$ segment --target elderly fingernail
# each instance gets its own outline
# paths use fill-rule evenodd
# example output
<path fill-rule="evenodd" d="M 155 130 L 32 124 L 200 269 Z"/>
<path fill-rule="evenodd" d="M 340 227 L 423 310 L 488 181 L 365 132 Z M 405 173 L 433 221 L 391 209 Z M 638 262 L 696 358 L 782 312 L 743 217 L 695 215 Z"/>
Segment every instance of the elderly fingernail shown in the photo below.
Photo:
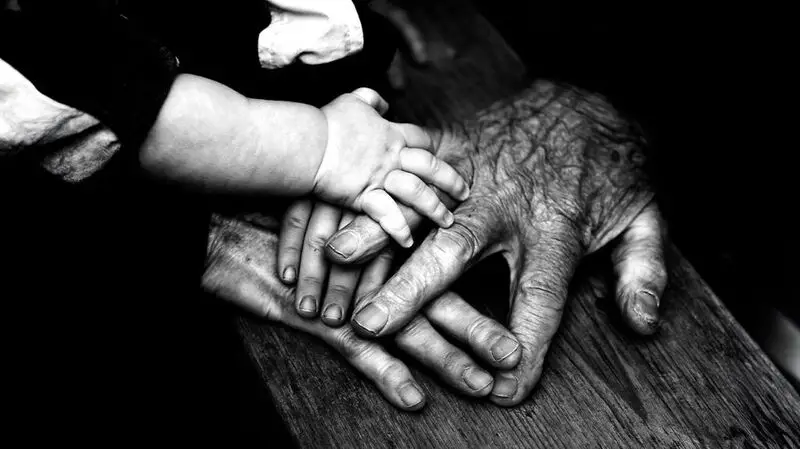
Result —
<path fill-rule="evenodd" d="M 359 246 L 359 238 L 358 234 L 352 231 L 346 231 L 341 233 L 331 241 L 328 244 L 329 249 L 342 257 L 347 258 L 353 255 Z"/>
<path fill-rule="evenodd" d="M 497 341 L 492 347 L 491 350 L 492 356 L 495 361 L 501 361 L 507 358 L 516 351 L 519 346 L 519 343 L 509 338 L 504 336 Z"/>
<path fill-rule="evenodd" d="M 462 374 L 462 377 L 465 383 L 472 389 L 478 391 L 483 390 L 492 384 L 494 380 L 493 377 L 483 370 L 477 369 L 473 369 L 473 367 L 467 367 Z"/>
<path fill-rule="evenodd" d="M 324 310 L 323 314 L 323 318 L 329 321 L 338 323 L 342 318 L 343 314 L 342 309 L 338 304 L 332 304 L 327 306 Z"/>
<path fill-rule="evenodd" d="M 424 396 L 417 386 L 412 383 L 407 383 L 398 388 L 398 393 L 402 402 L 408 407 L 414 407 L 420 404 L 424 400 Z"/>
<path fill-rule="evenodd" d="M 516 378 L 512 376 L 505 375 L 501 375 L 495 380 L 495 384 L 492 393 L 492 395 L 502 398 L 511 398 L 516 394 L 518 383 Z"/>
<path fill-rule="evenodd" d="M 283 278 L 284 282 L 291 283 L 295 281 L 296 273 L 296 271 L 294 267 L 288 267 L 284 270 L 283 274 Z"/>
<path fill-rule="evenodd" d="M 388 312 L 382 307 L 375 304 L 368 304 L 354 316 L 353 323 L 364 331 L 374 335 L 378 333 L 386 326 L 388 319 Z"/>
<path fill-rule="evenodd" d="M 316 313 L 317 309 L 316 299 L 311 295 L 305 295 L 301 300 L 298 306 L 299 311 L 308 314 L 312 315 Z"/>
<path fill-rule="evenodd" d="M 639 290 L 634 298 L 633 311 L 644 320 L 648 322 L 654 322 L 658 320 L 658 298 L 651 292 L 647 290 Z"/>

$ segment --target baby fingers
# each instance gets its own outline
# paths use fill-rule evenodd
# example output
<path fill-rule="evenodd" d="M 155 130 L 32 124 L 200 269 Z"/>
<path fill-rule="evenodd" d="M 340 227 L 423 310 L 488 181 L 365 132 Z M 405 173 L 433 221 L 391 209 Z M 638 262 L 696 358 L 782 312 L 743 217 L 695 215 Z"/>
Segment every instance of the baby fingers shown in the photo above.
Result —
<path fill-rule="evenodd" d="M 394 198 L 435 222 L 438 226 L 447 228 L 453 224 L 454 219 L 453 215 L 439 198 L 431 187 L 418 177 L 408 172 L 398 170 L 394 170 L 387 175 L 384 185 L 384 189 Z"/>
<path fill-rule="evenodd" d="M 361 208 L 369 217 L 378 222 L 383 230 L 403 247 L 408 248 L 413 245 L 413 240 L 410 229 L 399 207 L 393 198 L 384 190 L 379 189 L 368 191 L 364 194 L 361 200 Z"/>
<path fill-rule="evenodd" d="M 463 202 L 469 195 L 469 187 L 466 182 L 453 167 L 429 152 L 418 148 L 405 148 L 400 152 L 399 159 L 400 165 L 403 170 L 417 176 L 424 181 L 440 189 L 455 199 Z"/>

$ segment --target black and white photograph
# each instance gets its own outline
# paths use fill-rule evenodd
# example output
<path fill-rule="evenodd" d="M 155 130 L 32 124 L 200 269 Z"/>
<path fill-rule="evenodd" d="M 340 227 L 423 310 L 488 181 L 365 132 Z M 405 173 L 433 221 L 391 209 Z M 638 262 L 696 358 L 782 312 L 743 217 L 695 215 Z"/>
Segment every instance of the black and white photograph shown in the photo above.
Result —
<path fill-rule="evenodd" d="M 161 447 L 418 449 L 527 448 L 800 448 L 800 333 L 798 173 L 796 125 L 795 16 L 785 8 L 764 3 L 732 4 L 467 0 L 3 0 L 0 6 L 0 283 L 3 329 L 4 447 Z"/>

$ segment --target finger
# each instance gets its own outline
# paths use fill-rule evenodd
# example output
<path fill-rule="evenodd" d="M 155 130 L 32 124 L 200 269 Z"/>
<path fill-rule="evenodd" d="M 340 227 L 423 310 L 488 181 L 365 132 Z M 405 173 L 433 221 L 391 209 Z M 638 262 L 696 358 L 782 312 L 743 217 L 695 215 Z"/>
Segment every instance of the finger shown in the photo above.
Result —
<path fill-rule="evenodd" d="M 387 77 L 392 88 L 396 90 L 401 90 L 405 88 L 406 84 L 405 69 L 404 70 L 403 60 L 400 51 L 397 51 L 391 63 L 387 72 Z"/>
<path fill-rule="evenodd" d="M 215 256 L 203 277 L 203 288 L 268 320 L 282 323 L 319 338 L 335 349 L 356 369 L 374 383 L 389 402 L 400 409 L 410 411 L 421 409 L 425 403 L 424 392 L 403 363 L 386 352 L 380 344 L 360 338 L 347 326 L 334 329 L 326 326 L 319 321 L 304 319 L 295 313 L 290 290 L 271 275 L 275 261 L 275 251 L 262 251 L 270 246 L 263 233 L 244 227 L 239 227 L 238 232 L 242 239 L 234 243 L 226 243 L 215 251 Z"/>
<path fill-rule="evenodd" d="M 469 204 L 465 203 L 455 212 L 456 220 L 451 228 L 434 230 L 417 250 L 413 252 L 408 260 L 375 295 L 356 306 L 357 310 L 351 321 L 360 334 L 371 336 L 380 336 L 395 332 L 409 321 L 425 304 L 439 295 L 468 268 L 471 263 L 478 260 L 492 235 L 500 227 L 494 226 L 496 214 L 486 214 L 487 210 L 476 207 L 474 202 Z"/>
<path fill-rule="evenodd" d="M 467 354 L 450 343 L 437 332 L 424 317 L 418 315 L 405 327 L 398 334 L 395 339 L 398 347 L 434 371 L 448 384 L 464 394 L 476 397 L 486 396 L 491 392 L 493 384 L 493 377 L 472 360 Z"/>
<path fill-rule="evenodd" d="M 321 202 L 317 202 L 314 207 L 305 236 L 296 293 L 296 304 L 297 312 L 302 316 L 308 318 L 316 317 L 318 313 L 321 295 L 325 282 L 329 265 L 324 256 L 324 246 L 330 236 L 337 230 L 341 215 L 341 210 L 337 207 Z"/>
<path fill-rule="evenodd" d="M 411 52 L 414 61 L 420 64 L 426 63 L 428 59 L 426 42 L 420 30 L 410 19 L 406 11 L 390 4 L 386 9 L 384 15 L 399 31 L 403 37 Z"/>
<path fill-rule="evenodd" d="M 406 147 L 417 148 L 430 151 L 433 150 L 433 142 L 431 136 L 422 128 L 416 125 L 405 123 L 394 123 L 393 126 L 401 133 L 404 138 Z"/>
<path fill-rule="evenodd" d="M 410 371 L 404 363 L 391 355 L 379 344 L 361 338 L 355 334 L 350 326 L 335 328 L 328 327 L 316 320 L 305 320 L 293 313 L 286 313 L 281 322 L 295 328 L 320 338 L 335 349 L 357 370 L 375 384 L 385 398 L 393 405 L 403 410 L 414 411 L 421 409 L 425 404 L 425 396 L 422 389 L 413 377 Z"/>
<path fill-rule="evenodd" d="M 402 169 L 419 177 L 427 183 L 435 186 L 459 201 L 464 201 L 469 195 L 469 187 L 466 182 L 451 165 L 438 158 L 430 152 L 417 148 L 405 148 L 400 152 L 399 161 Z"/>
<path fill-rule="evenodd" d="M 380 225 L 368 216 L 362 215 L 355 218 L 353 222 L 338 232 L 331 238 L 326 246 L 326 256 L 330 261 L 340 264 L 359 264 L 369 260 L 385 248 L 389 242 L 389 237 L 383 230 Z M 421 223 L 423 218 L 412 209 L 403 205 L 399 205 L 400 209 L 410 228 L 414 229 Z"/>
<path fill-rule="evenodd" d="M 384 99 L 373 89 L 362 87 L 353 91 L 352 94 L 358 97 L 363 101 L 373 107 L 381 116 L 388 112 L 389 106 L 388 102 Z"/>
<path fill-rule="evenodd" d="M 403 247 L 408 248 L 413 245 L 413 241 L 410 229 L 398 205 L 389 195 L 385 190 L 377 189 L 368 192 L 363 195 L 362 206 L 363 211 L 373 219 L 378 222 L 383 230 Z"/>
<path fill-rule="evenodd" d="M 654 333 L 658 327 L 660 299 L 667 284 L 667 272 L 664 257 L 664 224 L 656 204 L 651 202 L 634 220 L 622 235 L 621 240 L 611 253 L 615 272 L 618 278 L 616 285 L 616 300 L 623 318 L 632 329 L 641 334 L 646 335 Z"/>
<path fill-rule="evenodd" d="M 448 227 L 452 225 L 454 219 L 453 215 L 446 207 L 433 190 L 418 177 L 410 173 L 399 170 L 393 170 L 386 176 L 384 187 L 387 192 L 402 203 L 411 207 L 419 213 L 435 222 L 440 227 Z"/>
<path fill-rule="evenodd" d="M 558 237 L 542 237 L 536 245 L 526 253 L 522 265 L 522 271 L 515 274 L 516 282 L 510 319 L 510 329 L 516 336 L 522 347 L 522 354 L 520 362 L 514 369 L 498 372 L 491 398 L 494 403 L 505 406 L 515 405 L 527 398 L 540 378 L 545 355 L 561 320 L 564 305 L 566 301 L 569 284 L 580 257 L 580 249 L 575 238 L 571 234 Z"/>
<path fill-rule="evenodd" d="M 322 321 L 327 325 L 333 327 L 337 327 L 343 324 L 352 303 L 353 297 L 362 269 L 360 266 L 351 266 L 333 265 L 330 270 L 328 279 L 327 288 L 321 309 Z M 343 216 L 339 226 L 340 229 L 350 223 L 354 217 L 353 213 L 347 212 Z"/>
<path fill-rule="evenodd" d="M 476 355 L 486 362 L 495 367 L 503 369 L 511 369 L 519 362 L 521 354 L 521 347 L 515 336 L 498 322 L 485 316 L 479 312 L 455 293 L 447 292 L 432 302 L 425 308 L 425 315 L 434 326 L 444 331 L 470 347 Z"/>
<path fill-rule="evenodd" d="M 312 205 L 311 201 L 307 199 L 302 199 L 294 202 L 288 209 L 285 214 L 279 237 L 277 266 L 278 270 L 278 277 L 285 283 L 290 284 L 296 281 L 298 268 L 302 252 L 303 242 L 312 209 Z"/>
<path fill-rule="evenodd" d="M 380 252 L 376 258 L 371 261 L 364 267 L 356 292 L 355 298 L 361 298 L 370 293 L 376 292 L 385 282 L 388 277 L 394 255 L 392 248 L 386 248 Z"/>

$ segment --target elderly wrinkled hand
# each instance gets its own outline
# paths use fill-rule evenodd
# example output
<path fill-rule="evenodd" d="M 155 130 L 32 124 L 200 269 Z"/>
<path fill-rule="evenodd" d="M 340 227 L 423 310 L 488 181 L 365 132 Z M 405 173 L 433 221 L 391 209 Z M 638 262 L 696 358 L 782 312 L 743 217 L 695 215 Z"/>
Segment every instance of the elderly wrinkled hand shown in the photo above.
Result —
<path fill-rule="evenodd" d="M 614 241 L 612 259 L 617 277 L 615 299 L 627 323 L 638 333 L 652 334 L 657 326 L 659 300 L 667 283 L 663 255 L 663 225 L 643 168 L 646 144 L 638 127 L 622 118 L 603 98 L 568 86 L 539 82 L 509 102 L 498 103 L 450 138 L 445 137 L 437 155 L 457 167 L 472 186 L 472 196 L 455 210 L 455 224 L 448 229 L 435 229 L 385 285 L 358 301 L 352 320 L 353 327 L 364 337 L 384 336 L 396 332 L 414 318 L 424 305 L 444 292 L 471 264 L 500 251 L 508 262 L 511 273 L 511 311 L 508 325 L 522 346 L 522 361 L 512 369 L 497 372 L 491 399 L 501 405 L 517 404 L 529 395 L 541 375 L 545 354 L 560 322 L 571 278 L 581 258 Z M 360 217 L 329 240 L 327 255 L 336 263 L 360 262 L 386 244 L 386 239 L 369 220 Z"/>

